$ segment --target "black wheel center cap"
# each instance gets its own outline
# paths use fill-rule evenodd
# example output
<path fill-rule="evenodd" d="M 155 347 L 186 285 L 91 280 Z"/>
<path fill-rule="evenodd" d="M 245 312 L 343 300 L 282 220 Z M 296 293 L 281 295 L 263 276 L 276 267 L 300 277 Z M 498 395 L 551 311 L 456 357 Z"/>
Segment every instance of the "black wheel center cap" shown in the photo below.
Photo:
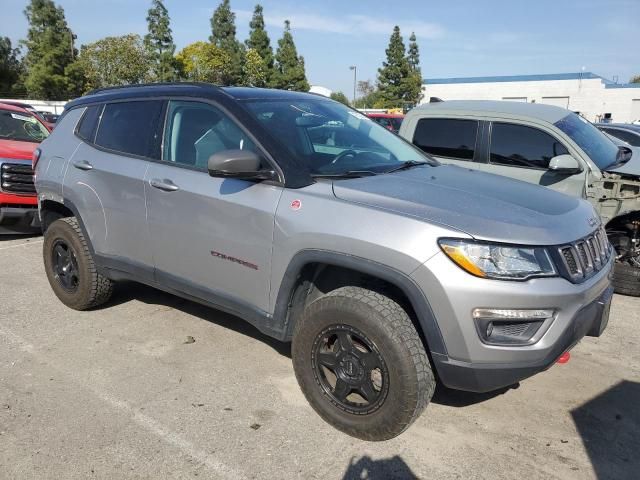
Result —
<path fill-rule="evenodd" d="M 358 358 L 350 354 L 345 354 L 340 360 L 339 364 L 342 372 L 346 378 L 354 380 L 360 378 L 363 373 L 363 368 Z"/>

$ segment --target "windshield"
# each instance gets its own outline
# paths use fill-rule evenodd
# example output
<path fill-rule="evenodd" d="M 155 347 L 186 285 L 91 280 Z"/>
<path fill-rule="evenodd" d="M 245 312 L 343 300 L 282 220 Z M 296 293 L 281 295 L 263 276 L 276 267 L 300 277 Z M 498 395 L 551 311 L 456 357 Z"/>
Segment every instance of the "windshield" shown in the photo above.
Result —
<path fill-rule="evenodd" d="M 614 165 L 618 161 L 619 149 L 606 135 L 586 120 L 575 114 L 571 113 L 554 124 L 570 137 L 591 159 L 598 167 L 599 169 L 603 170 Z"/>
<path fill-rule="evenodd" d="M 251 100 L 245 103 L 248 109 L 273 137 L 278 140 L 298 159 L 306 163 L 313 175 L 338 175 L 350 172 L 371 174 L 385 172 L 398 167 L 406 162 L 428 162 L 433 165 L 438 164 L 412 145 L 360 113 L 341 104 L 326 100 L 280 100 L 267 101 Z"/>
<path fill-rule="evenodd" d="M 17 112 L 6 110 L 0 110 L 0 140 L 8 140 L 30 142 L 38 143 L 45 139 L 50 133 L 34 116 Z"/>

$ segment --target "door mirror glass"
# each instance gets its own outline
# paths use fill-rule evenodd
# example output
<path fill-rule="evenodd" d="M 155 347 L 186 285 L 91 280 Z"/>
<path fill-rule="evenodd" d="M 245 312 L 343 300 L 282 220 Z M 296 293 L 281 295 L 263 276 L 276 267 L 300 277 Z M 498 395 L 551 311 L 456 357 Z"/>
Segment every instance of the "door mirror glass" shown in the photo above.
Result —
<path fill-rule="evenodd" d="M 553 157 L 550 161 L 549 165 L 549 169 L 555 172 L 569 175 L 581 172 L 582 170 L 578 161 L 574 157 L 569 154 L 564 154 Z"/>
<path fill-rule="evenodd" d="M 262 158 L 253 151 L 235 149 L 233 150 L 225 150 L 211 155 L 208 160 L 208 167 L 209 175 L 215 177 L 225 177 L 252 180 L 268 180 L 277 178 L 275 172 L 270 170 L 261 170 Z"/>

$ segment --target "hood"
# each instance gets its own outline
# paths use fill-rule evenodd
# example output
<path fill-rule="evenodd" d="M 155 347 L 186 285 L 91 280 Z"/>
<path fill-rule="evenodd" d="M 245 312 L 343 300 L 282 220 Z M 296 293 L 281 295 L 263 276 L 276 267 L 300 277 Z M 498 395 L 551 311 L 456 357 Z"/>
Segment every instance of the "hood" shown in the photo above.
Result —
<path fill-rule="evenodd" d="M 613 173 L 631 175 L 635 176 L 640 177 L 640 147 L 635 147 L 625 144 L 624 146 L 628 148 L 632 151 L 632 157 L 623 165 L 616 168 L 606 169 L 606 171 Z"/>
<path fill-rule="evenodd" d="M 574 241 L 593 232 L 598 217 L 589 203 L 581 199 L 565 195 L 543 187 L 495 175 L 450 165 L 443 165 L 435 167 L 419 167 L 391 174 L 335 181 L 333 188 L 337 198 L 418 218 L 431 223 L 436 223 L 465 233 L 477 239 L 529 245 L 557 245 Z"/>
<path fill-rule="evenodd" d="M 40 145 L 37 143 L 7 140 L 0 140 L 0 158 L 11 159 L 16 159 L 31 160 L 34 150 Z"/>

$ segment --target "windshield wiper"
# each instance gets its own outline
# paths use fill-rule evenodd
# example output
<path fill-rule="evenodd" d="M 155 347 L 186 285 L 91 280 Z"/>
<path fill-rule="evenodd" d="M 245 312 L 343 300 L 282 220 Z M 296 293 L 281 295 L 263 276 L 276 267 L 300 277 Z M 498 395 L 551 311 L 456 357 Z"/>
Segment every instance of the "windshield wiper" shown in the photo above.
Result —
<path fill-rule="evenodd" d="M 399 171 L 404 170 L 418 166 L 425 165 L 430 165 L 430 163 L 428 162 L 412 160 L 408 160 L 401 163 L 400 165 L 386 171 L 383 173 L 391 173 Z"/>
<path fill-rule="evenodd" d="M 316 173 L 311 175 L 312 178 L 358 178 L 368 176 L 374 176 L 378 173 L 368 170 L 350 170 L 345 172 L 333 173 Z"/>

